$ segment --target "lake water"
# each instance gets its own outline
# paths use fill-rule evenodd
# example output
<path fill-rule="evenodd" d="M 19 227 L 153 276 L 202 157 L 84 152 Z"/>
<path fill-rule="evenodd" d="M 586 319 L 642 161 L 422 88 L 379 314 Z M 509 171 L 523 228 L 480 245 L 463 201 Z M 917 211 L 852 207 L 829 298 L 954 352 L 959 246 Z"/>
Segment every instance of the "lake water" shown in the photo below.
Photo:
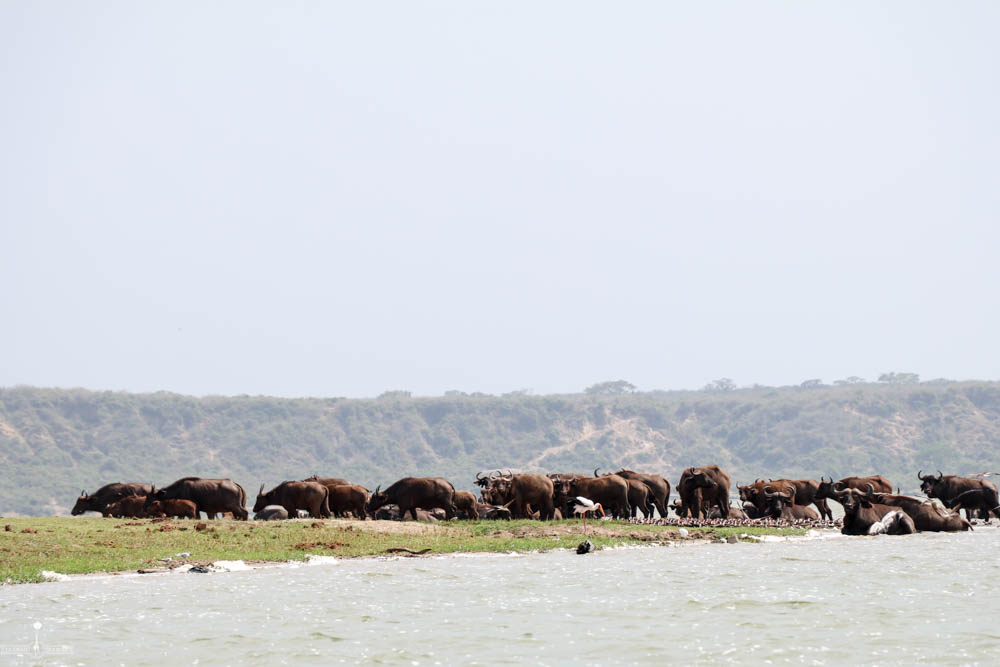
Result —
<path fill-rule="evenodd" d="M 710 544 L 607 550 L 579 556 L 572 552 L 331 561 L 226 573 L 114 576 L 0 588 L 0 664 L 185 665 L 380 663 L 411 665 L 513 663 L 596 665 L 643 663 L 887 664 L 1000 664 L 1000 529 L 980 527 L 973 533 L 864 538 L 831 537 L 759 544 Z"/>

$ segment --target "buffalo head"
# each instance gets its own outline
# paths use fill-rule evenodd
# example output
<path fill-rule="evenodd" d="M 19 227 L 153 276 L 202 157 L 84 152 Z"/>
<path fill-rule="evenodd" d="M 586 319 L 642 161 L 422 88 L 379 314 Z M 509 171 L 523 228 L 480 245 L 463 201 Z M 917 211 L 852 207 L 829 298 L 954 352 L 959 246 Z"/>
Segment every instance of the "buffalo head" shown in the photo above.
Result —
<path fill-rule="evenodd" d="M 862 492 L 855 489 L 846 488 L 836 492 L 835 499 L 843 505 L 846 515 L 854 514 L 862 507 L 868 508 L 872 506 L 872 503 Z"/>
<path fill-rule="evenodd" d="M 149 511 L 153 506 L 154 502 L 163 500 L 163 491 L 156 489 L 155 485 L 152 485 L 150 493 L 146 495 L 146 500 L 144 504 L 144 510 Z"/>
<path fill-rule="evenodd" d="M 262 483 L 259 490 L 253 510 L 254 513 L 260 512 L 267 506 L 271 504 L 270 499 L 271 493 L 264 493 L 264 484 Z"/>
<path fill-rule="evenodd" d="M 690 476 L 692 486 L 695 488 L 713 488 L 719 486 L 714 479 L 703 470 L 696 470 Z"/>
<path fill-rule="evenodd" d="M 94 499 L 90 496 L 89 496 L 85 490 L 81 490 L 81 493 L 76 502 L 71 512 L 73 516 L 79 515 L 89 510 L 92 505 Z"/>
<path fill-rule="evenodd" d="M 794 497 L 794 490 L 788 487 L 784 487 L 784 491 L 773 491 L 771 486 L 769 485 L 764 487 L 763 492 L 764 496 L 767 501 L 769 509 L 772 513 L 777 514 L 781 513 L 785 505 L 792 504 Z"/>
<path fill-rule="evenodd" d="M 938 497 L 943 478 L 943 473 L 939 470 L 937 476 L 932 475 L 922 476 L 922 470 L 918 472 L 918 478 L 921 482 L 921 492 L 930 497 Z"/>
<path fill-rule="evenodd" d="M 370 515 L 374 516 L 374 513 L 380 508 L 389 503 L 388 494 L 380 491 L 380 484 L 371 495 L 366 506 L 366 512 Z"/>

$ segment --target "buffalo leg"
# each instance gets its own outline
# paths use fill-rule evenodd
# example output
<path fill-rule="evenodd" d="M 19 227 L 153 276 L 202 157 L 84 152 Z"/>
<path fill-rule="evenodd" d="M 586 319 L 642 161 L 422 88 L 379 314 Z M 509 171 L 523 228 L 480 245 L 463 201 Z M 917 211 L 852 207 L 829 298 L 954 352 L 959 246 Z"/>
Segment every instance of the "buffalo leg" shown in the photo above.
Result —
<path fill-rule="evenodd" d="M 819 511 L 821 519 L 833 520 L 832 513 L 827 503 L 826 499 L 815 499 L 814 504 Z"/>

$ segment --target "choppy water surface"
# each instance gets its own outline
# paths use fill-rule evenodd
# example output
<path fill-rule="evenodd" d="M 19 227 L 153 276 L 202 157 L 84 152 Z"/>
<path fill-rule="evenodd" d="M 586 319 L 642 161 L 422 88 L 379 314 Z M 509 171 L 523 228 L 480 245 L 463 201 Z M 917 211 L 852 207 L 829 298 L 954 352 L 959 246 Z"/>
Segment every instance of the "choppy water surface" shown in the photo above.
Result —
<path fill-rule="evenodd" d="M 0 664 L 37 664 L 31 655 L 11 654 L 10 647 L 32 646 L 37 635 L 40 648 L 67 646 L 68 655 L 44 655 L 44 664 L 206 665 L 359 662 L 422 664 L 573 663 L 577 664 L 758 662 L 810 664 L 987 664 L 1000 662 L 999 529 L 982 527 L 972 534 L 924 534 L 908 537 L 834 538 L 763 544 L 717 544 L 601 551 L 581 557 L 572 552 L 522 555 L 352 560 L 227 573 L 119 576 L 0 588 L 0 650 Z"/>

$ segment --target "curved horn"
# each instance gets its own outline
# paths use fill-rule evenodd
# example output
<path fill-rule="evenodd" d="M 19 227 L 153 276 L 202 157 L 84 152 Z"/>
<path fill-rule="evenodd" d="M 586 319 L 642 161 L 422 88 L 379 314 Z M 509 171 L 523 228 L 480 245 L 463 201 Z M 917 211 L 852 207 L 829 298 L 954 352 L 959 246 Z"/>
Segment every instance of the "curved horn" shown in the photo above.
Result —
<path fill-rule="evenodd" d="M 87 495 L 85 489 L 83 490 L 81 490 L 81 496 L 85 496 Z"/>
<path fill-rule="evenodd" d="M 943 478 L 943 474 L 939 469 L 938 481 L 939 481 Z"/>
<path fill-rule="evenodd" d="M 762 490 L 764 494 L 767 498 L 771 498 L 775 493 L 771 491 L 772 487 L 770 485 L 766 485 Z"/>
<path fill-rule="evenodd" d="M 922 472 L 922 468 L 919 472 L 918 470 L 918 479 L 922 481 L 923 481 Z"/>
<path fill-rule="evenodd" d="M 491 481 L 493 481 L 496 479 L 501 475 L 500 471 L 490 472 L 488 479 Z"/>
<path fill-rule="evenodd" d="M 477 472 L 476 475 L 476 480 L 477 482 L 483 478 L 483 473 L 479 472 Z"/>
<path fill-rule="evenodd" d="M 594 473 L 594 477 L 599 477 L 598 470 L 599 472 L 599 468 L 595 468 Z"/>
<path fill-rule="evenodd" d="M 875 489 L 874 485 L 870 483 L 866 483 L 865 486 L 868 488 L 867 495 L 872 495 L 875 493 Z"/>

